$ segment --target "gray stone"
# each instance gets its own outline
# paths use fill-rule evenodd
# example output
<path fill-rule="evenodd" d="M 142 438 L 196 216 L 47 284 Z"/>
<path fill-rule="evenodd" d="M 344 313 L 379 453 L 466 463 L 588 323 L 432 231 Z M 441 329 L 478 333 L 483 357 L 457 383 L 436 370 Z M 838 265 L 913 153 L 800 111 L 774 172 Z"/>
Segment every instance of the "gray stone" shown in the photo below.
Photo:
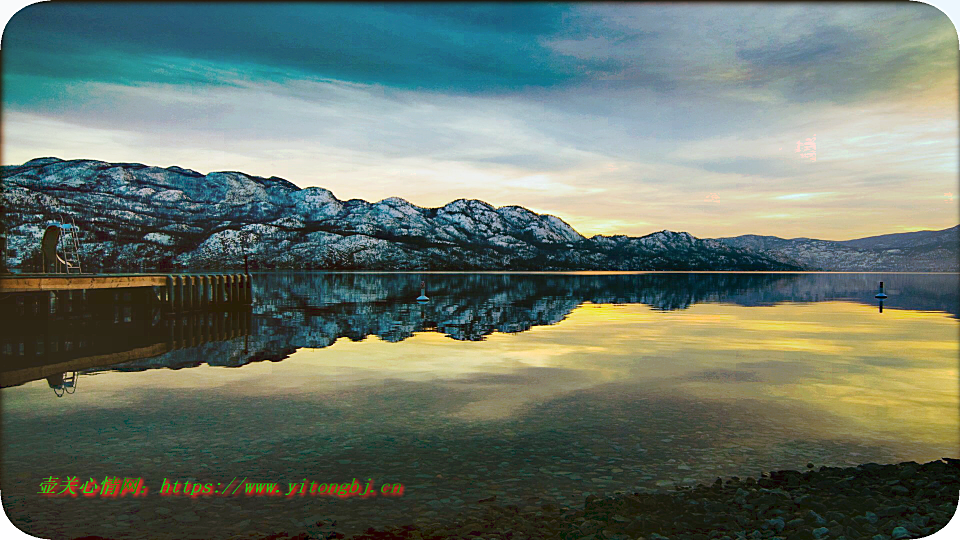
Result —
<path fill-rule="evenodd" d="M 603 525 L 597 521 L 589 520 L 581 524 L 579 528 L 582 534 L 587 535 L 593 534 L 598 532 L 602 529 Z"/>
<path fill-rule="evenodd" d="M 786 524 L 782 518 L 779 517 L 775 518 L 766 520 L 767 526 L 777 532 L 781 532 L 785 528 Z"/>
<path fill-rule="evenodd" d="M 898 526 L 893 529 L 891 536 L 893 540 L 900 540 L 905 538 L 909 538 L 912 536 L 907 529 L 901 526 Z"/>

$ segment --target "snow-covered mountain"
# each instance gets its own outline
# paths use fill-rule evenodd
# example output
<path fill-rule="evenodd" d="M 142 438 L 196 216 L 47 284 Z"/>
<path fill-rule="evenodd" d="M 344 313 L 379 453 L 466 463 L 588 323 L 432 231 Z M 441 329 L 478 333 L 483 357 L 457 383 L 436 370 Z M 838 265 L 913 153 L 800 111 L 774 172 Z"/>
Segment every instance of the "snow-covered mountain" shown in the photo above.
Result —
<path fill-rule="evenodd" d="M 798 264 L 811 270 L 838 271 L 922 271 L 955 272 L 960 269 L 960 225 L 938 231 L 924 231 L 890 234 L 845 241 L 829 241 L 806 238 L 784 239 L 773 236 L 746 235 L 735 237 L 716 239 L 730 246 L 761 253 L 786 263 Z"/>
<path fill-rule="evenodd" d="M 421 208 L 395 196 L 375 203 L 356 199 L 341 201 L 328 190 L 315 187 L 302 189 L 283 179 L 257 177 L 238 172 L 214 172 L 205 175 L 179 167 L 158 168 L 139 164 L 39 158 L 18 166 L 3 166 L 4 224 L 7 236 L 6 264 L 11 269 L 30 272 L 39 268 L 39 245 L 44 227 L 53 220 L 73 218 L 83 232 L 82 255 L 85 271 L 165 270 L 241 268 L 245 251 L 249 252 L 251 268 L 405 270 L 409 269 L 502 270 L 799 270 L 799 265 L 747 249 L 666 230 L 641 237 L 600 236 L 585 238 L 557 216 L 537 214 L 519 206 L 494 207 L 479 200 L 459 199 L 439 208 Z"/>

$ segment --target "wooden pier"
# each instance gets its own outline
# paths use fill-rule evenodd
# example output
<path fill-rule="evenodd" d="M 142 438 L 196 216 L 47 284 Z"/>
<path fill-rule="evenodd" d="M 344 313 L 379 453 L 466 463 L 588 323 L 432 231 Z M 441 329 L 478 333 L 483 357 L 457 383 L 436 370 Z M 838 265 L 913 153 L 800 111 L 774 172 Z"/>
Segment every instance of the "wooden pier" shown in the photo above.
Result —
<path fill-rule="evenodd" d="M 57 311 L 61 305 L 71 303 L 77 290 L 80 297 L 86 299 L 88 291 L 114 292 L 114 299 L 120 294 L 136 296 L 150 303 L 159 303 L 165 311 L 174 313 L 199 310 L 221 310 L 252 305 L 253 300 L 252 287 L 252 277 L 248 274 L 194 273 L 188 274 L 14 274 L 0 275 L 0 293 L 24 294 L 18 301 L 18 313 L 23 308 L 27 313 L 39 315 L 46 311 Z M 21 300 L 30 306 L 20 305 Z M 49 308 L 44 304 L 49 301 Z"/>
<path fill-rule="evenodd" d="M 71 371 L 75 371 L 157 356 L 176 349 L 249 335 L 253 299 L 252 280 L 250 274 L 0 274 L 0 387 L 10 386 Z"/>

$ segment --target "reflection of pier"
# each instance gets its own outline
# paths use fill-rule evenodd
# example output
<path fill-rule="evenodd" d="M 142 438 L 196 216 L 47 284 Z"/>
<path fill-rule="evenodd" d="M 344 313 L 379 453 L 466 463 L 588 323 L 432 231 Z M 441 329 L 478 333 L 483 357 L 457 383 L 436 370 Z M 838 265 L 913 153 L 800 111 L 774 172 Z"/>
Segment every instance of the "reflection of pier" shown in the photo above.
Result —
<path fill-rule="evenodd" d="M 199 310 L 225 310 L 252 304 L 252 277 L 248 274 L 45 274 L 15 274 L 0 276 L 0 293 L 15 295 L 14 306 L 10 306 L 18 316 L 44 316 L 58 313 L 62 305 L 69 311 L 82 311 L 88 304 L 101 306 L 119 301 L 122 295 L 126 300 L 135 297 L 140 302 L 162 306 L 165 311 L 176 312 Z"/>
<path fill-rule="evenodd" d="M 128 300 L 113 305 L 114 309 L 105 320 L 92 317 L 89 311 L 78 316 L 49 317 L 44 324 L 35 324 L 26 320 L 12 321 L 0 330 L 0 387 L 13 386 L 62 374 L 158 356 L 176 349 L 191 347 L 210 342 L 223 341 L 249 335 L 252 314 L 249 309 L 226 311 L 194 311 L 163 317 L 157 307 Z"/>

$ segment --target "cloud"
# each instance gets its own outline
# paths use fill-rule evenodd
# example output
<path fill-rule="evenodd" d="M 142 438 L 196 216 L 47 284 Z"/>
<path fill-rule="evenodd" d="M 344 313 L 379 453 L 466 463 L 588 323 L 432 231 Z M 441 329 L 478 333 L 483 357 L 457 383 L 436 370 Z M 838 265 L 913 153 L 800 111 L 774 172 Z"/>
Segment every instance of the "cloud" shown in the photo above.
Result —
<path fill-rule="evenodd" d="M 395 195 L 429 207 L 463 197 L 483 199 L 498 206 L 516 204 L 561 216 L 584 233 L 643 234 L 667 227 L 709 237 L 753 233 L 842 238 L 880 234 L 907 223 L 937 230 L 957 223 L 957 211 L 946 206 L 909 208 L 957 190 L 957 41 L 952 25 L 934 9 L 921 5 L 818 5 L 442 4 L 350 5 L 321 4 L 34 4 L 16 15 L 4 33 L 3 155 L 6 164 L 46 155 L 180 166 L 202 171 L 235 170 L 331 188 L 339 197 L 377 200 Z M 816 163 L 798 156 L 796 143 L 817 134 Z M 829 193 L 830 197 L 776 199 L 787 194 Z M 791 217 L 774 224 L 758 215 Z"/>
<path fill-rule="evenodd" d="M 473 92 L 561 84 L 577 78 L 585 62 L 575 62 L 539 44 L 539 34 L 557 29 L 567 8 L 561 6 L 535 5 L 475 6 L 458 8 L 405 5 L 219 4 L 164 3 L 87 5 L 36 4 L 22 10 L 10 21 L 4 35 L 4 48 L 13 52 L 4 58 L 10 72 L 112 82 L 129 81 L 194 83 L 188 72 L 169 73 L 150 64 L 102 62 L 117 52 L 144 57 L 157 55 L 252 66 L 270 66 L 257 75 L 288 71 L 355 82 L 385 84 L 398 87 Z"/>

